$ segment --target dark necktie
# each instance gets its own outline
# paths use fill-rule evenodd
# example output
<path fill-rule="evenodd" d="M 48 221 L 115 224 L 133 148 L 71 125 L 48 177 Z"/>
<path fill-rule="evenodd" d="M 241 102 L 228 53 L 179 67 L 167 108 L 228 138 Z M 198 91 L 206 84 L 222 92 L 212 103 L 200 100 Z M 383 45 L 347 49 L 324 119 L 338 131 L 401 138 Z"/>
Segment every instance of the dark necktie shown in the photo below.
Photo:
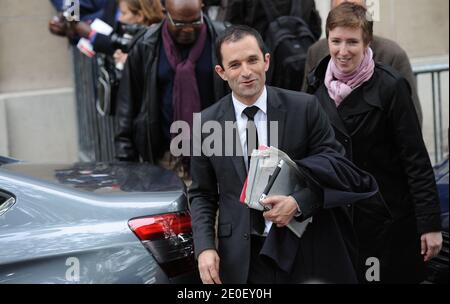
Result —
<path fill-rule="evenodd" d="M 259 109 L 257 106 L 246 107 L 243 112 L 247 117 L 248 119 L 246 131 L 247 152 L 248 162 L 248 168 L 250 168 L 251 152 L 252 154 L 253 149 L 257 149 L 259 145 L 257 130 L 254 118 Z M 265 227 L 265 222 L 261 212 L 254 209 L 250 209 L 251 221 L 252 230 L 251 234 L 263 235 Z"/>
<path fill-rule="evenodd" d="M 250 162 L 251 154 L 254 149 L 257 149 L 259 144 L 257 130 L 254 118 L 259 109 L 257 106 L 252 106 L 244 109 L 243 113 L 247 116 L 248 119 L 246 129 L 247 154 L 248 160 L 248 169 L 250 166 Z"/>

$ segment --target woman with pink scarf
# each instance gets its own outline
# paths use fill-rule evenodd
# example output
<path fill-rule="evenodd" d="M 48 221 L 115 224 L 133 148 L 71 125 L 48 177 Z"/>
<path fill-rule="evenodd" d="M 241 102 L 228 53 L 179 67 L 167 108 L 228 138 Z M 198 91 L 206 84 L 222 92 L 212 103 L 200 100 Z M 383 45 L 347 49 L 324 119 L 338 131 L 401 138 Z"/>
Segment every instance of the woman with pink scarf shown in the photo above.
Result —
<path fill-rule="evenodd" d="M 428 154 L 424 144 L 418 119 L 413 105 L 409 84 L 394 69 L 374 62 L 370 43 L 372 39 L 372 24 L 364 7 L 348 2 L 344 2 L 329 12 L 326 24 L 326 31 L 330 53 L 308 77 L 308 92 L 315 94 L 332 123 L 337 139 L 346 149 L 346 156 L 362 169 L 372 174 L 379 184 L 380 194 L 378 201 L 361 201 L 348 208 L 347 213 L 352 217 L 359 246 L 360 259 L 357 267 L 361 283 L 379 282 L 388 283 L 418 283 L 423 281 L 425 273 L 425 263 L 438 254 L 442 245 L 440 210 L 434 176 Z"/>

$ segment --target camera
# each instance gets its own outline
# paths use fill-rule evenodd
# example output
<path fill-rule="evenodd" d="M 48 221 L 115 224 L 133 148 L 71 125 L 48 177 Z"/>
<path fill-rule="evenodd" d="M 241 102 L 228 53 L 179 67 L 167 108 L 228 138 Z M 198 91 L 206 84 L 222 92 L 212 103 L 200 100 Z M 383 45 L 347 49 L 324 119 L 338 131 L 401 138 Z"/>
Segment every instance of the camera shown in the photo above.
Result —
<path fill-rule="evenodd" d="M 116 49 L 120 49 L 123 53 L 128 53 L 130 47 L 132 42 L 135 35 L 141 31 L 147 28 L 146 26 L 138 24 L 122 24 L 119 28 L 120 34 L 118 33 L 113 33 L 110 38 L 114 48 Z"/>
<path fill-rule="evenodd" d="M 147 26 L 139 24 L 122 24 L 121 27 L 122 32 L 128 34 L 132 36 L 136 35 L 136 34 L 145 29 L 147 29 Z"/>
<path fill-rule="evenodd" d="M 110 38 L 114 49 L 120 49 L 122 52 L 127 53 L 128 53 L 130 44 L 131 44 L 132 38 L 132 36 L 124 35 L 120 35 L 116 33 L 113 33 Z"/>

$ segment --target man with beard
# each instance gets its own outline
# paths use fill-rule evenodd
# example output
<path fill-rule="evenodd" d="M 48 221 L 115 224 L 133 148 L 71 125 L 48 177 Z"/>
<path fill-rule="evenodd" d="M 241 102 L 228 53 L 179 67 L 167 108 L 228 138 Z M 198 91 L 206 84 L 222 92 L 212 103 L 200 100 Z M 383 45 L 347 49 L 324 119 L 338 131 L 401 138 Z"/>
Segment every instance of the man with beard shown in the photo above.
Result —
<path fill-rule="evenodd" d="M 185 179 L 188 175 L 187 169 L 188 159 L 173 157 L 169 150 L 171 139 L 178 134 L 170 134 L 170 126 L 175 121 L 185 121 L 192 127 L 193 113 L 199 112 L 221 98 L 226 93 L 226 86 L 212 68 L 218 63 L 214 52 L 216 35 L 225 28 L 223 23 L 212 22 L 202 13 L 202 0 L 165 0 L 166 18 L 163 22 L 149 29 L 135 44 L 129 54 L 119 91 L 117 112 L 118 120 L 118 130 L 115 137 L 116 159 L 128 161 L 147 161 L 176 171 Z"/>

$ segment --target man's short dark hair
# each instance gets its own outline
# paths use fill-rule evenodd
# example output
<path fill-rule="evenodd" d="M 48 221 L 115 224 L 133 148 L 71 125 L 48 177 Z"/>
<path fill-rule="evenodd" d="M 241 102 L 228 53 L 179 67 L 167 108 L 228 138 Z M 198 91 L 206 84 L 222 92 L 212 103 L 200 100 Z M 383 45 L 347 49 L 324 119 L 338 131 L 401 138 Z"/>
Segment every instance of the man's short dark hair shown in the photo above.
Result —
<path fill-rule="evenodd" d="M 223 67 L 221 48 L 222 45 L 227 42 L 236 42 L 242 39 L 247 36 L 253 36 L 257 41 L 259 47 L 264 56 L 268 52 L 261 36 L 257 30 L 248 26 L 244 25 L 233 25 L 228 27 L 227 27 L 225 31 L 221 34 L 220 34 L 216 40 L 216 54 L 218 61 L 219 65 Z"/>

